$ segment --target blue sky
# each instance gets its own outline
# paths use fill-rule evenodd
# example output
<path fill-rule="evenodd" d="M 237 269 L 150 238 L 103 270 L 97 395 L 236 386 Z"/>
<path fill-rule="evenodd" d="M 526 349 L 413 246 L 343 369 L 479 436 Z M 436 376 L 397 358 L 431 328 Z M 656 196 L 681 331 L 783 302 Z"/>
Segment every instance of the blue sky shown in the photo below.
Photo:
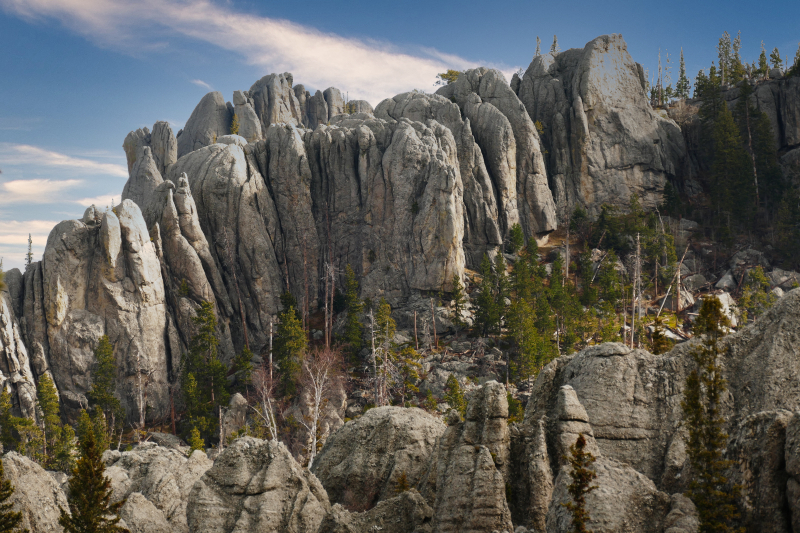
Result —
<path fill-rule="evenodd" d="M 433 90 L 435 74 L 449 67 L 460 69 L 486 64 L 509 73 L 530 63 L 538 34 L 546 51 L 556 33 L 561 49 L 580 47 L 598 35 L 621 32 L 634 59 L 654 71 L 659 49 L 668 50 L 674 60 L 673 79 L 677 78 L 678 53 L 683 46 L 690 77 L 715 59 L 717 41 L 722 32 L 742 32 L 744 60 L 756 59 L 763 39 L 769 51 L 775 46 L 792 59 L 800 41 L 800 2 L 790 0 L 753 2 L 710 1 L 698 2 L 479 2 L 428 1 L 382 2 L 287 2 L 164 0 L 0 0 L 0 252 L 6 269 L 22 266 L 29 233 L 33 234 L 35 259 L 40 258 L 50 229 L 60 220 L 79 217 L 91 202 L 106 207 L 114 197 L 118 202 L 126 177 L 122 140 L 130 130 L 167 119 L 178 132 L 203 94 L 218 89 L 230 100 L 234 89 L 247 89 L 265 73 L 289 71 L 311 91 L 336 85 L 352 98 L 367 98 L 374 106 L 383 98 L 412 89 Z"/>

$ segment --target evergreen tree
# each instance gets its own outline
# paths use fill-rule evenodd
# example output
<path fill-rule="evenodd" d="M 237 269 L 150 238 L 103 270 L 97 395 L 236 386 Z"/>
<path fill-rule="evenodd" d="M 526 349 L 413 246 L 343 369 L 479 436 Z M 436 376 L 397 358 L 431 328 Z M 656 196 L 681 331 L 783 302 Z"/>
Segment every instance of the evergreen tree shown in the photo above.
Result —
<path fill-rule="evenodd" d="M 524 233 L 519 223 L 512 225 L 512 226 L 509 232 L 509 239 L 507 247 L 508 253 L 515 254 L 523 248 L 525 244 L 525 238 Z"/>
<path fill-rule="evenodd" d="M 43 460 L 40 451 L 43 445 L 43 438 L 41 429 L 29 418 L 14 416 L 10 392 L 4 387 L 0 393 L 0 439 L 6 451 L 14 450 L 21 454 L 25 455 L 38 462 Z"/>
<path fill-rule="evenodd" d="M 565 457 L 571 466 L 570 476 L 571 482 L 568 486 L 568 491 L 573 499 L 569 502 L 560 504 L 572 513 L 572 533 L 587 533 L 591 530 L 586 529 L 586 524 L 590 520 L 590 516 L 585 506 L 585 496 L 599 487 L 590 484 L 598 477 L 591 466 L 597 459 L 589 452 L 585 451 L 586 443 L 584 435 L 580 433 L 575 444 L 570 446 L 570 455 Z"/>
<path fill-rule="evenodd" d="M 763 40 L 761 42 L 761 51 L 759 56 L 757 73 L 763 78 L 767 76 L 769 72 L 769 66 L 766 53 L 765 46 Z"/>
<path fill-rule="evenodd" d="M 354 272 L 349 263 L 345 269 L 345 306 L 347 314 L 343 337 L 342 340 L 347 346 L 352 356 L 356 356 L 363 346 L 363 338 L 364 328 L 360 320 L 361 315 L 363 311 L 363 304 L 359 298 L 359 285 Z"/>
<path fill-rule="evenodd" d="M 752 199 L 756 197 L 752 181 L 752 172 L 748 172 L 748 157 L 743 146 L 739 130 L 727 105 L 722 105 L 717 116 L 713 129 L 713 159 L 711 168 L 712 198 L 718 216 L 723 210 L 729 213 L 736 212 L 736 218 L 745 222 L 752 218 L 753 206 Z"/>
<path fill-rule="evenodd" d="M 508 337 L 513 346 L 510 358 L 510 370 L 511 378 L 515 381 L 523 381 L 532 376 L 536 376 L 543 366 L 555 357 L 551 344 L 541 336 L 536 326 L 535 316 L 527 303 L 523 300 L 515 298 L 509 308 L 508 317 Z"/>
<path fill-rule="evenodd" d="M 734 38 L 732 45 L 732 53 L 730 61 L 730 77 L 729 84 L 735 84 L 745 78 L 746 72 L 744 65 L 742 61 L 740 52 L 741 48 L 741 32 L 739 31 L 736 38 Z"/>
<path fill-rule="evenodd" d="M 694 325 L 696 335 L 702 335 L 702 341 L 691 354 L 695 365 L 687 377 L 682 405 L 685 423 L 688 430 L 687 453 L 693 475 L 688 494 L 697 508 L 700 519 L 700 532 L 719 532 L 734 531 L 731 523 L 739 518 L 735 504 L 735 497 L 741 489 L 737 486 L 730 487 L 725 472 L 733 463 L 723 458 L 728 436 L 724 431 L 725 420 L 720 410 L 721 399 L 727 387 L 718 360 L 721 353 L 719 342 L 730 326 L 730 322 L 723 312 L 722 303 L 715 297 L 705 299 Z"/>
<path fill-rule="evenodd" d="M 239 131 L 239 122 L 238 115 L 234 114 L 230 128 L 230 134 L 233 135 L 238 135 Z"/>
<path fill-rule="evenodd" d="M 128 533 L 128 530 L 119 526 L 119 512 L 126 500 L 111 503 L 112 492 L 110 479 L 105 476 L 105 466 L 101 458 L 101 451 L 97 445 L 92 432 L 88 432 L 81 442 L 81 455 L 69 481 L 69 513 L 62 508 L 59 523 L 64 529 L 65 533 Z"/>
<path fill-rule="evenodd" d="M 14 504 L 7 502 L 15 490 L 11 482 L 5 479 L 2 457 L 0 457 L 0 533 L 28 533 L 28 530 L 17 528 L 21 523 L 23 518 L 22 513 L 13 511 Z"/>
<path fill-rule="evenodd" d="M 770 61 L 772 68 L 780 68 L 782 65 L 782 60 L 779 51 L 777 47 L 775 47 L 770 55 Z"/>
<path fill-rule="evenodd" d="M 96 366 L 92 373 L 92 385 L 87 395 L 91 406 L 98 410 L 102 411 L 107 422 L 107 432 L 110 438 L 116 428 L 120 430 L 125 415 L 120 401 L 116 396 L 116 363 L 112 344 L 106 334 L 100 338 L 94 353 L 96 362 Z"/>
<path fill-rule="evenodd" d="M 465 324 L 462 315 L 466 301 L 466 296 L 464 287 L 458 274 L 454 274 L 452 282 L 453 289 L 452 292 L 453 314 L 453 322 L 457 329 L 463 328 Z"/>
<path fill-rule="evenodd" d="M 437 78 L 436 85 L 447 85 L 456 81 L 461 73 L 461 71 L 454 70 L 449 68 L 446 72 L 437 74 Z"/>
<path fill-rule="evenodd" d="M 761 266 L 757 266 L 747 272 L 742 296 L 739 302 L 739 306 L 743 311 L 743 317 L 746 323 L 748 319 L 754 320 L 761 315 L 769 308 L 773 305 L 777 298 L 775 294 L 771 292 L 771 285 Z"/>
<path fill-rule="evenodd" d="M 729 76 L 732 59 L 732 51 L 731 49 L 732 45 L 729 33 L 725 31 L 719 41 L 717 49 L 718 53 L 719 66 L 721 81 L 723 85 L 730 83 Z"/>
<path fill-rule="evenodd" d="M 200 431 L 195 427 L 193 427 L 190 432 L 190 434 L 188 442 L 190 446 L 190 450 L 189 455 L 196 450 L 205 452 L 205 443 L 200 434 Z"/>
<path fill-rule="evenodd" d="M 203 301 L 192 320 L 197 328 L 197 334 L 191 339 L 188 353 L 184 359 L 184 372 L 182 376 L 182 389 L 189 418 L 188 425 L 197 427 L 208 436 L 215 434 L 217 429 L 218 417 L 214 416 L 219 406 L 227 404 L 229 397 L 227 389 L 227 369 L 218 356 L 218 339 L 216 333 L 217 322 L 212 302 Z"/>
<path fill-rule="evenodd" d="M 56 388 L 51 378 L 46 372 L 40 377 L 37 388 L 37 401 L 43 433 L 43 466 L 51 470 L 70 471 L 72 463 L 72 441 L 75 435 L 71 427 L 61 423 L 59 400 Z"/>
<path fill-rule="evenodd" d="M 397 379 L 401 397 L 401 405 L 405 405 L 406 401 L 406 397 L 419 392 L 417 383 L 420 378 L 420 374 L 422 366 L 420 362 L 420 354 L 414 348 L 407 346 L 398 354 L 397 363 L 398 375 Z"/>
<path fill-rule="evenodd" d="M 295 395 L 301 370 L 302 358 L 307 348 L 307 337 L 298 318 L 294 308 L 290 306 L 279 315 L 280 322 L 277 329 L 274 352 L 276 361 L 279 365 L 281 384 L 286 395 Z"/>
<path fill-rule="evenodd" d="M 495 324 L 499 323 L 499 315 L 496 305 L 494 275 L 488 255 L 484 254 L 481 264 L 481 272 L 482 278 L 476 303 L 477 307 L 476 314 L 476 326 L 484 337 L 494 331 Z"/>
<path fill-rule="evenodd" d="M 110 447 L 110 441 L 106 429 L 106 421 L 102 411 L 97 410 L 92 418 L 86 410 L 81 410 L 78 421 L 77 428 L 77 436 L 80 443 L 89 438 L 89 434 L 97 446 L 101 453 Z"/>
<path fill-rule="evenodd" d="M 677 97 L 685 99 L 689 98 L 690 83 L 686 75 L 684 56 L 682 48 L 681 49 L 679 65 L 679 79 L 676 85 L 676 93 Z"/>
<path fill-rule="evenodd" d="M 28 249 L 25 257 L 26 263 L 26 267 L 32 264 L 33 259 L 32 246 L 32 239 L 31 234 L 29 234 L 28 243 Z"/>
<path fill-rule="evenodd" d="M 375 318 L 375 342 L 378 346 L 387 343 L 391 343 L 396 331 L 396 324 L 391 315 L 391 307 L 385 299 L 381 298 Z"/>
<path fill-rule="evenodd" d="M 450 374 L 445 385 L 445 394 L 443 399 L 449 404 L 451 408 L 455 409 L 460 413 L 462 417 L 465 416 L 467 406 L 467 402 L 464 396 L 460 383 L 454 374 Z"/>
<path fill-rule="evenodd" d="M 554 39 L 550 49 L 550 53 L 552 54 L 556 54 L 560 52 L 560 48 L 558 44 L 557 37 L 558 36 L 554 35 Z"/>
<path fill-rule="evenodd" d="M 668 339 L 664 333 L 663 323 L 660 317 L 657 317 L 655 323 L 652 339 L 652 354 L 660 354 L 665 353 L 671 349 L 674 343 Z"/>
<path fill-rule="evenodd" d="M 800 76 L 800 43 L 798 43 L 798 49 L 796 52 L 793 63 L 790 69 L 789 68 L 785 76 L 789 77 L 796 76 Z"/>

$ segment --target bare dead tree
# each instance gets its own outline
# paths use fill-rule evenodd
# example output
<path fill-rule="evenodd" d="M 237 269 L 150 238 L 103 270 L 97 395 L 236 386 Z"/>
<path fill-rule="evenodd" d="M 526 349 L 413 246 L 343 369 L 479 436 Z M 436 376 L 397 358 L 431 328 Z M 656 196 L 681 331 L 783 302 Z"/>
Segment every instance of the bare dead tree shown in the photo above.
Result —
<path fill-rule="evenodd" d="M 307 354 L 303 361 L 300 382 L 301 389 L 309 400 L 309 413 L 299 419 L 300 424 L 307 430 L 310 442 L 308 468 L 312 467 L 316 455 L 319 436 L 319 430 L 324 408 L 331 398 L 331 394 L 342 375 L 343 359 L 340 352 L 326 347 L 314 350 Z"/>
<path fill-rule="evenodd" d="M 239 306 L 240 318 L 242 323 L 245 345 L 249 351 L 249 343 L 246 320 L 236 272 L 236 267 L 238 263 L 236 260 L 236 245 L 234 237 L 231 230 L 227 227 L 222 229 L 220 238 L 217 240 L 217 244 L 221 247 L 223 254 L 222 253 L 223 261 L 232 274 L 237 296 Z"/>
<path fill-rule="evenodd" d="M 251 407 L 266 426 L 270 436 L 270 440 L 274 441 L 278 439 L 278 428 L 275 413 L 277 405 L 274 396 L 276 383 L 273 379 L 271 367 L 267 368 L 263 365 L 254 371 L 252 377 L 252 383 L 255 391 L 257 402 L 257 406 Z"/>

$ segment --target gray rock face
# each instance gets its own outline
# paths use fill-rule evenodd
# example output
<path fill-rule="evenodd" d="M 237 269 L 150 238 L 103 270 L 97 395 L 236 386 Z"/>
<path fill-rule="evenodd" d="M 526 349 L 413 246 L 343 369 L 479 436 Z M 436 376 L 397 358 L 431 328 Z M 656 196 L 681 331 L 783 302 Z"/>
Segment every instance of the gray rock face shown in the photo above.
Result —
<path fill-rule="evenodd" d="M 375 111 L 372 106 L 368 101 L 364 100 L 352 100 L 347 103 L 347 112 L 351 114 L 360 113 L 364 113 L 371 114 Z"/>
<path fill-rule="evenodd" d="M 593 483 L 599 487 L 586 496 L 586 508 L 591 516 L 587 526 L 591 531 L 599 533 L 604 532 L 610 533 L 623 531 L 656 533 L 664 531 L 663 525 L 664 519 L 670 509 L 671 499 L 667 494 L 658 491 L 652 481 L 626 464 L 609 458 L 601 457 L 592 465 L 598 477 Z M 572 525 L 571 513 L 560 504 L 573 501 L 567 490 L 570 481 L 569 468 L 563 468 L 556 479 L 552 502 L 547 515 L 547 533 L 555 533 L 570 530 Z"/>
<path fill-rule="evenodd" d="M 468 266 L 477 269 L 484 254 L 503 243 L 498 212 L 498 201 L 480 149 L 472 133 L 469 119 L 463 120 L 458 106 L 442 96 L 411 92 L 402 94 L 381 102 L 375 112 L 375 116 L 387 120 L 398 120 L 402 118 L 420 122 L 435 120 L 449 129 L 455 140 L 458 153 L 459 168 L 464 188 L 463 200 L 464 206 L 464 229 L 463 246 Z"/>
<path fill-rule="evenodd" d="M 221 93 L 217 92 L 210 92 L 204 96 L 193 111 L 184 128 L 177 138 L 177 155 L 179 159 L 189 153 L 214 143 L 217 138 L 229 134 L 233 113 L 226 103 Z"/>
<path fill-rule="evenodd" d="M 0 382 L 0 386 L 10 392 L 12 399 L 12 403 L 20 415 L 27 418 L 36 419 L 37 406 L 36 395 L 36 385 L 27 350 L 23 341 L 19 324 L 11 306 L 8 292 L 2 291 L 0 295 Z"/>
<path fill-rule="evenodd" d="M 216 460 L 213 467 L 206 472 L 192 489 L 187 510 L 189 530 L 198 533 L 243 533 L 251 531 L 283 531 L 289 533 L 316 533 L 323 519 L 330 511 L 330 505 L 324 489 L 315 476 L 298 465 L 282 443 L 262 441 L 248 437 L 236 440 L 232 446 L 224 450 Z"/>
<path fill-rule="evenodd" d="M 533 122 L 542 124 L 544 145 L 549 153 L 547 164 L 551 189 L 561 213 L 579 204 L 595 215 L 603 203 L 627 206 L 630 195 L 636 193 L 644 206 L 650 206 L 659 200 L 665 179 L 688 173 L 686 148 L 679 128 L 675 123 L 658 115 L 650 108 L 641 80 L 638 65 L 631 59 L 621 35 L 614 34 L 598 37 L 581 49 L 571 49 L 554 55 L 549 53 L 535 57 L 522 79 L 518 93 Z"/>
<path fill-rule="evenodd" d="M 380 407 L 371 409 L 361 417 L 346 424 L 329 438 L 314 462 L 312 472 L 319 478 L 326 490 L 331 501 L 354 511 L 362 511 L 373 508 L 380 501 L 387 500 L 394 496 L 399 476 L 404 474 L 412 488 L 422 479 L 429 459 L 433 453 L 437 438 L 444 432 L 445 426 L 434 417 L 421 410 L 396 407 Z"/>
<path fill-rule="evenodd" d="M 379 502 L 373 509 L 360 513 L 351 513 L 339 504 L 334 505 L 330 513 L 325 519 L 321 525 L 318 533 L 360 533 L 366 531 L 380 531 L 388 533 L 429 533 L 431 529 L 431 523 L 433 511 L 417 491 L 412 489 L 404 492 L 394 498 Z"/>
<path fill-rule="evenodd" d="M 205 453 L 196 450 L 188 459 L 184 454 L 176 450 L 159 446 L 152 443 L 145 443 L 128 452 L 116 452 L 116 456 L 108 455 L 106 475 L 111 481 L 114 501 L 129 498 L 122 515 L 129 528 L 143 531 L 153 531 L 148 527 L 163 527 L 164 523 L 170 525 L 168 531 L 186 533 L 190 531 L 187 521 L 186 509 L 192 487 L 212 465 L 212 461 L 207 458 Z"/>
<path fill-rule="evenodd" d="M 266 134 L 266 129 L 272 124 L 283 123 L 297 125 L 303 124 L 303 113 L 292 86 L 294 77 L 289 73 L 273 74 L 265 76 L 255 83 L 248 92 L 254 103 L 254 110 L 261 123 L 262 133 Z"/>
<path fill-rule="evenodd" d="M 328 115 L 328 122 L 335 116 L 345 112 L 345 103 L 344 98 L 338 88 L 330 87 L 323 92 L 324 99 L 327 105 Z"/>
<path fill-rule="evenodd" d="M 171 165 L 175 163 L 177 159 L 177 141 L 171 127 L 168 122 L 160 121 L 154 124 L 150 143 L 154 160 L 160 174 L 164 176 Z"/>
<path fill-rule="evenodd" d="M 37 464 L 26 457 L 13 452 L 9 452 L 3 456 L 3 464 L 6 480 L 10 481 L 16 490 L 7 503 L 14 504 L 14 510 L 22 513 L 23 517 L 20 527 L 28 530 L 32 533 L 40 533 L 49 532 L 60 533 L 64 530 L 58 523 L 61 508 L 68 509 L 67 499 L 61 487 L 52 476 Z"/>
<path fill-rule="evenodd" d="M 533 122 L 527 115 L 525 107 L 499 71 L 480 68 L 467 71 L 453 83 L 441 88 L 437 93 L 453 97 L 466 114 L 474 123 L 479 144 L 486 153 L 495 153 L 496 165 L 488 164 L 490 171 L 494 175 L 494 168 L 501 174 L 509 163 L 515 167 L 516 188 L 516 205 L 522 227 L 528 237 L 546 234 L 557 227 L 556 208 L 547 180 L 547 176 L 538 133 Z M 510 127 L 515 141 L 513 149 L 510 143 L 501 140 L 499 147 L 493 135 L 499 127 L 505 128 L 506 124 Z M 505 121 L 489 109 L 484 109 L 487 103 L 500 112 Z M 508 160 L 515 157 L 515 161 Z"/>
<path fill-rule="evenodd" d="M 85 394 L 91 385 L 90 378 L 94 360 L 93 352 L 100 337 L 105 334 L 109 336 L 118 362 L 117 389 L 129 417 L 138 417 L 137 375 L 140 370 L 152 372 L 145 384 L 149 406 L 156 412 L 165 414 L 168 403 L 167 381 L 166 310 L 164 303 L 164 289 L 158 258 L 138 206 L 127 200 L 104 215 L 100 224 L 88 224 L 75 220 L 62 222 L 51 231 L 43 260 L 44 311 L 50 348 L 49 357 L 54 378 L 68 413 L 74 416 L 82 405 L 87 405 Z"/>
<path fill-rule="evenodd" d="M 466 421 L 461 422 L 458 413 L 452 409 L 448 415 L 448 428 L 439 440 L 436 453 L 432 458 L 426 477 L 420 485 L 422 494 L 431 502 L 434 510 L 433 532 L 513 531 L 511 516 L 506 497 L 506 480 L 509 473 L 508 455 L 509 449 L 509 435 L 507 423 L 508 407 L 504 386 L 496 382 L 490 382 L 474 393 L 468 404 Z"/>
<path fill-rule="evenodd" d="M 164 181 L 153 156 L 152 149 L 148 146 L 144 146 L 137 149 L 136 159 L 130 171 L 130 178 L 126 183 L 122 193 L 122 200 L 130 200 L 141 206 L 146 206 L 150 201 L 156 188 Z"/>

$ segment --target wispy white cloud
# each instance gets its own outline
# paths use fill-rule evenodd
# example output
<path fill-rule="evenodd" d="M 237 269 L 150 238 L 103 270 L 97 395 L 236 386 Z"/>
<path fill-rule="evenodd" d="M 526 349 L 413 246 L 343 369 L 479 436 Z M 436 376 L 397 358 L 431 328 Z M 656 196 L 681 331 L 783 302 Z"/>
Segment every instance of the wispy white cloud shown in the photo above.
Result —
<path fill-rule="evenodd" d="M 88 197 L 75 200 L 73 202 L 81 205 L 82 206 L 87 207 L 94 205 L 103 211 L 107 206 L 111 206 L 121 201 L 121 193 L 116 194 L 106 194 L 93 197 Z"/>
<path fill-rule="evenodd" d="M 29 220 L 25 221 L 11 220 L 3 220 L 0 232 L 0 255 L 3 259 L 3 269 L 8 270 L 12 268 L 24 269 L 24 260 L 27 250 L 29 233 L 32 240 L 32 251 L 34 255 L 34 260 L 39 260 L 42 256 L 49 233 L 59 221 L 47 220 Z"/>
<path fill-rule="evenodd" d="M 210 91 L 212 90 L 212 86 L 207 83 L 199 79 L 193 79 L 189 81 L 194 84 L 204 88 Z"/>
<path fill-rule="evenodd" d="M 0 184 L 0 205 L 17 203 L 36 204 L 58 203 L 63 201 L 63 196 L 65 192 L 82 184 L 82 180 L 75 180 L 25 179 L 20 180 L 12 180 Z"/>
<path fill-rule="evenodd" d="M 134 2 L 126 0 L 0 0 L 0 5 L 8 12 L 32 21 L 55 19 L 80 34 L 102 45 L 130 50 L 134 43 L 155 42 L 153 31 L 175 33 L 206 42 L 243 55 L 245 61 L 268 72 L 293 72 L 295 81 L 316 88 L 335 86 L 348 92 L 352 98 L 364 98 L 376 104 L 384 98 L 416 88 L 431 89 L 437 73 L 450 68 L 462 69 L 476 66 L 469 60 L 428 49 L 421 49 L 415 53 L 404 52 L 386 43 L 344 37 L 287 21 L 236 12 L 228 6 L 218 5 L 208 0 L 145 0 Z"/>
<path fill-rule="evenodd" d="M 126 166 L 110 163 L 99 162 L 88 159 L 75 157 L 30 145 L 9 143 L 0 143 L 0 160 L 4 165 L 35 166 L 55 167 L 65 169 L 77 170 L 88 174 L 103 174 L 127 178 L 128 174 Z"/>

